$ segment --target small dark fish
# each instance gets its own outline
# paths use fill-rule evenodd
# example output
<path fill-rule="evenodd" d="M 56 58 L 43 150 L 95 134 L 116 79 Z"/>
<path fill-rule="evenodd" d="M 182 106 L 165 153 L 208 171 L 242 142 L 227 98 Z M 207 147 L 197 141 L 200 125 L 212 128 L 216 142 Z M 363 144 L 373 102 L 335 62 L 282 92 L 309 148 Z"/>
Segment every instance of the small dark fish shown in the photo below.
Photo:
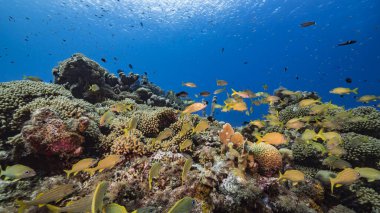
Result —
<path fill-rule="evenodd" d="M 134 69 L 133 68 L 132 64 L 130 64 L 128 65 L 130 69 Z"/>
<path fill-rule="evenodd" d="M 299 25 L 302 27 L 308 27 L 316 24 L 316 22 L 314 21 L 310 21 L 302 23 Z"/>
<path fill-rule="evenodd" d="M 352 79 L 348 77 L 348 78 L 345 79 L 346 83 L 352 83 Z"/>
<path fill-rule="evenodd" d="M 245 121 L 244 120 L 242 124 L 245 125 L 249 124 L 251 122 Z"/>
<path fill-rule="evenodd" d="M 15 18 L 11 16 L 9 16 L 8 19 L 10 21 L 15 22 Z"/>
<path fill-rule="evenodd" d="M 180 91 L 182 92 L 176 93 L 176 97 L 187 97 L 188 95 L 188 93 L 184 91 Z"/>
<path fill-rule="evenodd" d="M 287 72 L 288 71 L 288 67 L 284 67 L 284 71 Z"/>
<path fill-rule="evenodd" d="M 300 77 L 296 76 L 296 80 L 299 80 L 299 78 Z"/>
<path fill-rule="evenodd" d="M 25 17 L 26 20 L 30 20 L 30 18 L 29 17 Z"/>
<path fill-rule="evenodd" d="M 63 42 L 66 42 L 66 39 L 62 39 Z"/>
<path fill-rule="evenodd" d="M 106 59 L 105 58 L 101 58 L 101 61 L 105 63 L 106 63 Z"/>
<path fill-rule="evenodd" d="M 342 43 L 340 43 L 336 46 L 344 46 L 353 44 L 357 42 L 356 40 L 349 40 Z"/>
<path fill-rule="evenodd" d="M 248 61 L 245 61 L 242 63 L 247 64 L 248 64 Z"/>
<path fill-rule="evenodd" d="M 225 47 L 221 48 L 221 53 L 223 54 L 225 49 L 223 48 Z"/>
<path fill-rule="evenodd" d="M 140 26 L 143 27 L 144 26 L 142 22 L 140 22 Z"/>
<path fill-rule="evenodd" d="M 116 62 L 118 59 L 117 57 L 113 57 L 113 58 Z"/>
<path fill-rule="evenodd" d="M 210 95 L 210 92 L 206 91 L 202 91 L 201 93 L 200 91 L 200 96 L 207 97 Z"/>

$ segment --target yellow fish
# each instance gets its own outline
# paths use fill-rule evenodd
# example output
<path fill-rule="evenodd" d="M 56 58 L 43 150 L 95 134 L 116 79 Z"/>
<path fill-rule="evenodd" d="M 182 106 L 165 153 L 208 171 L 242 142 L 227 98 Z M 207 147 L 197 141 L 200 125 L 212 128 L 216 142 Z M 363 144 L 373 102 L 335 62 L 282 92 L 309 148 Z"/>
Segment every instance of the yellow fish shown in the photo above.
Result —
<path fill-rule="evenodd" d="M 161 169 L 162 165 L 160 162 L 157 162 L 153 164 L 149 171 L 149 175 L 148 179 L 149 185 L 149 190 L 153 189 L 152 188 L 152 184 L 153 178 L 155 178 L 159 176 L 159 173 Z"/>
<path fill-rule="evenodd" d="M 91 208 L 91 212 L 93 213 L 97 213 L 102 211 L 103 207 L 103 202 L 108 186 L 108 182 L 104 181 L 103 181 L 99 183 L 96 188 L 92 198 Z"/>
<path fill-rule="evenodd" d="M 260 129 L 264 127 L 264 123 L 262 121 L 258 120 L 253 120 L 255 121 L 251 121 L 250 124 L 256 126 Z"/>
<path fill-rule="evenodd" d="M 335 138 L 339 141 L 339 143 L 343 142 L 343 140 L 340 134 L 336 132 L 325 132 L 324 134 L 323 132 L 323 136 L 326 140 L 327 141 L 331 140 Z"/>
<path fill-rule="evenodd" d="M 103 126 L 107 124 L 109 125 L 114 118 L 115 115 L 114 114 L 112 111 L 108 111 L 106 112 L 101 116 L 100 120 L 99 124 L 100 122 L 100 126 Z"/>
<path fill-rule="evenodd" d="M 183 86 L 194 88 L 197 87 L 195 83 L 191 82 L 184 82 L 186 83 L 182 83 L 182 87 Z"/>
<path fill-rule="evenodd" d="M 125 159 L 124 158 L 122 155 L 109 155 L 104 158 L 105 159 L 100 160 L 95 168 L 90 168 L 83 170 L 90 174 L 90 176 L 94 175 L 96 171 L 102 172 L 103 170 L 107 169 L 111 169 L 116 165 Z"/>
<path fill-rule="evenodd" d="M 101 213 L 128 213 L 125 207 L 120 205 L 116 203 L 112 203 L 110 204 L 109 204 L 103 208 L 103 212 Z"/>
<path fill-rule="evenodd" d="M 87 196 L 75 201 L 69 201 L 65 207 L 58 207 L 53 205 L 47 204 L 46 206 L 50 211 L 54 213 L 67 212 L 91 212 L 92 196 Z"/>
<path fill-rule="evenodd" d="M 96 84 L 92 84 L 91 87 L 90 85 L 88 90 L 92 92 L 96 92 L 100 90 L 100 87 Z"/>
<path fill-rule="evenodd" d="M 18 164 L 11 166 L 7 166 L 5 170 L 2 170 L 1 166 L 0 169 L 0 177 L 5 176 L 5 180 L 13 179 L 11 180 L 16 181 L 17 181 L 20 179 L 22 179 L 35 176 L 36 174 L 36 173 L 32 168 L 19 164 Z"/>
<path fill-rule="evenodd" d="M 121 113 L 121 112 L 132 111 L 133 107 L 133 104 L 120 103 L 116 103 L 112 105 L 111 105 L 110 109 L 112 112 L 116 112 Z"/>
<path fill-rule="evenodd" d="M 192 130 L 192 128 L 193 128 L 191 123 L 189 122 L 187 122 L 183 124 L 181 130 L 180 129 L 179 136 L 181 137 L 185 136 L 188 132 Z"/>
<path fill-rule="evenodd" d="M 298 103 L 300 107 L 305 107 L 309 106 L 314 105 L 317 103 L 320 103 L 320 99 L 317 100 L 313 99 L 306 99 L 302 100 Z"/>
<path fill-rule="evenodd" d="M 360 177 L 360 173 L 351 168 L 347 168 L 340 172 L 339 172 L 335 178 L 330 178 L 331 186 L 331 191 L 332 195 L 333 193 L 334 186 L 339 187 L 343 185 L 349 185 L 353 183 L 359 179 Z"/>
<path fill-rule="evenodd" d="M 217 86 L 225 86 L 229 83 L 227 81 L 223 80 L 217 80 Z"/>
<path fill-rule="evenodd" d="M 194 161 L 190 158 L 188 158 L 185 162 L 184 166 L 183 167 L 181 176 L 182 180 L 182 185 L 184 182 L 185 180 L 186 182 L 188 172 L 189 172 L 192 166 L 193 162 Z"/>
<path fill-rule="evenodd" d="M 239 91 L 239 92 L 234 90 L 233 88 L 232 90 L 233 92 L 231 96 L 237 95 L 238 96 L 242 98 L 250 98 L 249 92 L 248 94 L 246 91 Z"/>
<path fill-rule="evenodd" d="M 28 80 L 38 82 L 42 82 L 44 81 L 40 78 L 35 76 L 28 76 L 24 75 L 23 78 L 23 80 Z"/>
<path fill-rule="evenodd" d="M 194 103 L 185 108 L 184 112 L 183 110 L 182 113 L 183 114 L 190 114 L 204 109 L 207 105 L 202 103 L 196 102 L 198 103 Z"/>
<path fill-rule="evenodd" d="M 169 210 L 168 213 L 190 213 L 194 205 L 194 199 L 190 197 L 185 197 L 175 203 Z"/>
<path fill-rule="evenodd" d="M 349 88 L 337 87 L 339 88 L 335 88 L 329 91 L 331 92 L 329 93 L 341 95 L 347 94 L 350 94 L 351 92 L 355 94 L 358 94 L 358 88 L 352 89 L 352 90 Z"/>
<path fill-rule="evenodd" d="M 67 173 L 67 178 L 69 178 L 70 174 L 74 173 L 74 176 L 78 174 L 79 172 L 89 168 L 94 165 L 97 161 L 96 159 L 91 158 L 87 158 L 79 161 L 72 166 L 71 170 L 64 170 L 65 173 Z"/>
<path fill-rule="evenodd" d="M 196 134 L 201 132 L 209 128 L 209 124 L 207 120 L 202 120 L 195 126 L 197 127 L 193 128 L 193 133 L 195 133 Z"/>
<path fill-rule="evenodd" d="M 354 170 L 358 172 L 360 175 L 360 177 L 362 177 L 366 178 L 368 182 L 372 182 L 376 180 L 380 180 L 380 171 L 375 169 L 366 167 L 361 167 L 363 168 L 356 167 Z"/>
<path fill-rule="evenodd" d="M 279 181 L 284 180 L 288 180 L 292 181 L 292 184 L 293 186 L 298 184 L 299 182 L 303 182 L 305 179 L 305 175 L 301 171 L 295 170 L 288 170 L 283 174 L 282 175 L 280 171 L 280 175 L 278 179 Z"/>
<path fill-rule="evenodd" d="M 225 91 L 226 88 L 224 87 L 225 88 L 218 89 L 213 92 L 214 96 L 215 95 L 222 93 L 224 91 Z"/>
<path fill-rule="evenodd" d="M 270 132 L 272 133 L 267 133 L 262 137 L 258 134 L 253 135 L 257 138 L 257 143 L 264 142 L 268 144 L 275 145 L 275 146 L 278 145 L 284 144 L 288 142 L 286 138 L 283 134 L 276 132 Z"/>
<path fill-rule="evenodd" d="M 301 119 L 297 118 L 294 118 L 290 120 L 284 125 L 289 129 L 293 129 L 297 130 L 304 127 L 305 125 L 306 124 L 302 122 Z"/>
<path fill-rule="evenodd" d="M 322 161 L 322 165 L 328 166 L 331 170 L 331 168 L 337 169 L 341 169 L 350 168 L 352 167 L 350 163 L 346 161 L 339 158 L 340 157 L 334 156 L 333 155 L 326 158 Z"/>
<path fill-rule="evenodd" d="M 33 206 L 37 206 L 41 207 L 48 203 L 55 201 L 58 201 L 67 196 L 73 193 L 75 189 L 73 184 L 63 184 L 65 185 L 60 185 L 51 189 L 38 194 L 34 199 L 30 201 L 26 201 L 16 200 L 16 203 L 20 206 L 19 211 L 20 212 L 24 212 L 28 207 Z"/>
<path fill-rule="evenodd" d="M 271 105 L 272 105 L 280 100 L 281 99 L 277 96 L 267 96 L 265 99 L 265 101 L 269 103 Z"/>
<path fill-rule="evenodd" d="M 302 133 L 301 138 L 301 139 L 305 141 L 314 140 L 322 139 L 324 141 L 326 140 L 323 134 L 323 129 L 322 129 L 317 133 L 316 134 L 314 130 L 307 129 Z"/>
<path fill-rule="evenodd" d="M 172 136 L 173 134 L 173 130 L 172 130 L 168 128 L 165 129 L 159 133 L 160 134 L 156 137 L 155 142 L 159 142 L 168 138 Z"/>
<path fill-rule="evenodd" d="M 192 146 L 193 143 L 191 139 L 187 139 L 179 145 L 180 152 L 181 151 L 182 151 Z"/>
<path fill-rule="evenodd" d="M 126 128 L 123 130 L 126 137 L 127 136 L 128 136 L 130 131 L 134 129 L 136 129 L 138 122 L 138 118 L 136 117 L 132 117 L 129 121 Z"/>
<path fill-rule="evenodd" d="M 379 99 L 380 99 L 380 98 L 379 96 L 371 95 L 366 95 L 362 96 L 356 101 L 364 103 L 369 103 L 371 101 L 375 101 Z"/>

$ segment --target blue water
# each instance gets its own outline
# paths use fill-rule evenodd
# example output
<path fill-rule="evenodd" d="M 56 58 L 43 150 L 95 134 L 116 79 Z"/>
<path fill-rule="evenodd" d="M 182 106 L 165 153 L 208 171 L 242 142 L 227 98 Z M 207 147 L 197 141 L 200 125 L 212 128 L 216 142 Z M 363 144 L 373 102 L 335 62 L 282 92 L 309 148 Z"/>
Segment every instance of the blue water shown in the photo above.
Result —
<path fill-rule="evenodd" d="M 39 76 L 48 82 L 52 79 L 51 69 L 60 61 L 64 60 L 74 53 L 80 52 L 95 60 L 111 72 L 116 73 L 117 68 L 129 71 L 128 64 L 133 64 L 133 72 L 140 73 L 147 72 L 150 80 L 166 90 L 187 91 L 192 95 L 205 90 L 213 91 L 217 88 L 215 79 L 223 79 L 229 82 L 229 87 L 237 90 L 250 89 L 255 92 L 263 90 L 263 85 L 268 84 L 270 93 L 281 85 L 291 90 L 306 90 L 319 92 L 325 102 L 330 100 L 339 105 L 343 105 L 348 108 L 360 105 L 352 95 L 342 97 L 328 93 L 334 87 L 359 87 L 359 95 L 372 94 L 380 96 L 380 2 L 376 0 L 308 0 L 263 0 L 259 1 L 239 0 L 108 0 L 54 1 L 0 0 L 0 82 L 21 79 L 23 75 Z M 251 117 L 239 112 L 219 113 L 216 118 L 239 125 L 244 121 L 261 117 L 267 110 L 267 106 L 255 107 L 255 111 Z M 180 85 L 184 81 L 191 81 L 197 84 L 197 88 L 185 88 Z M 336 45 L 347 40 L 358 40 L 356 44 L 340 47 Z M 306 21 L 315 21 L 316 25 L 302 29 L 299 24 Z M 351 84 L 344 82 L 347 77 L 353 78 Z M 219 95 L 219 103 L 224 99 L 226 95 Z M 100 58 L 104 58 L 108 61 L 104 64 Z"/>

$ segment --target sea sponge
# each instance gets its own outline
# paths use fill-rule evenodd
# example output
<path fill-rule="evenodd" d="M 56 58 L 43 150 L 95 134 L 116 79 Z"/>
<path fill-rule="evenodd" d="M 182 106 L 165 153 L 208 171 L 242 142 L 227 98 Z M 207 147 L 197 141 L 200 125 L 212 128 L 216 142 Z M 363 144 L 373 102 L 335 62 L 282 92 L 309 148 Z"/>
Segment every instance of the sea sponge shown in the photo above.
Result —
<path fill-rule="evenodd" d="M 155 137 L 157 136 L 159 132 L 168 127 L 177 120 L 177 114 L 175 110 L 170 108 L 164 107 L 155 107 L 154 110 L 144 111 L 138 111 L 134 114 L 138 119 L 137 129 L 141 131 L 144 135 L 146 137 Z"/>
<path fill-rule="evenodd" d="M 219 133 L 219 137 L 222 143 L 226 145 L 230 142 L 230 139 L 231 137 L 234 133 L 234 131 L 232 127 L 229 123 L 227 123 L 223 125 L 222 129 Z"/>
<path fill-rule="evenodd" d="M 58 96 L 72 97 L 69 91 L 67 91 L 64 87 L 57 85 L 40 82 L 30 81 L 14 81 L 10 82 L 0 83 L 0 136 L 5 138 L 11 136 L 13 132 L 10 129 L 13 118 L 14 111 L 19 108 L 25 105 L 35 99 L 40 97 L 47 98 Z M 7 132 L 7 134 L 3 133 Z"/>
<path fill-rule="evenodd" d="M 356 166 L 365 166 L 369 167 L 371 166 L 376 167 L 376 163 L 380 158 L 380 140 L 372 137 L 367 136 L 354 133 L 344 133 L 342 135 L 343 143 L 342 147 L 346 150 L 347 154 L 341 157 Z"/>
<path fill-rule="evenodd" d="M 281 154 L 276 147 L 273 146 L 269 144 L 263 143 L 254 143 L 248 142 L 246 148 L 248 152 L 253 154 L 254 158 L 254 159 L 259 165 L 259 171 L 263 173 L 261 174 L 267 175 L 271 175 L 278 172 L 279 170 L 282 166 L 282 158 Z"/>

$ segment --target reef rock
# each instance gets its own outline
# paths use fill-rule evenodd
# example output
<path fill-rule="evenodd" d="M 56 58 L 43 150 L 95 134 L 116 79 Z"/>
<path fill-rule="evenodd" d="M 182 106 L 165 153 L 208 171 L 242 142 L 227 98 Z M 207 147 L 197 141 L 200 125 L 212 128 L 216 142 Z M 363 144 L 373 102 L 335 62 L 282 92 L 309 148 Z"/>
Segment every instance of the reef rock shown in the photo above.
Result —
<path fill-rule="evenodd" d="M 25 125 L 21 131 L 23 139 L 31 146 L 33 151 L 40 154 L 48 156 L 54 155 L 62 157 L 69 157 L 81 155 L 83 149 L 81 146 L 84 141 L 84 137 L 81 135 L 87 128 L 89 124 L 89 118 L 83 117 L 78 120 L 76 127 L 70 127 L 53 111 L 47 108 L 42 108 L 37 110 L 33 113 L 29 124 Z"/>

